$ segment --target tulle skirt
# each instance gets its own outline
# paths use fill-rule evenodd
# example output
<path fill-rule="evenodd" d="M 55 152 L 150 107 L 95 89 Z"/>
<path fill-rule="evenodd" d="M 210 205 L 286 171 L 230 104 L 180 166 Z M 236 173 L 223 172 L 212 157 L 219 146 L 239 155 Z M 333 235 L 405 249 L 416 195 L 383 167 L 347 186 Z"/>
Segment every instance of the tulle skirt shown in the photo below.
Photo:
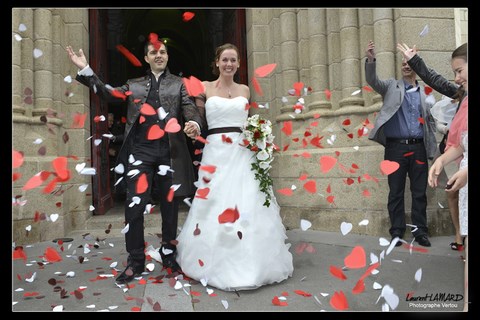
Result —
<path fill-rule="evenodd" d="M 283 224 L 279 214 L 280 208 L 273 196 L 269 207 L 264 206 L 265 196 L 259 189 L 259 183 L 255 178 L 250 164 L 254 161 L 254 153 L 241 145 L 243 134 L 237 133 L 226 133 L 224 137 L 232 138 L 232 143 L 225 142 L 221 134 L 208 135 L 207 139 L 209 143 L 203 148 L 202 165 L 215 167 L 214 173 L 199 169 L 198 189 L 187 218 L 177 239 L 177 260 L 186 276 L 213 287 L 227 291 L 254 289 L 263 285 L 283 281 L 292 275 L 293 270 L 292 257 Z M 233 222 L 219 223 L 219 216 L 229 208 L 231 213 L 238 212 L 238 219 Z"/>

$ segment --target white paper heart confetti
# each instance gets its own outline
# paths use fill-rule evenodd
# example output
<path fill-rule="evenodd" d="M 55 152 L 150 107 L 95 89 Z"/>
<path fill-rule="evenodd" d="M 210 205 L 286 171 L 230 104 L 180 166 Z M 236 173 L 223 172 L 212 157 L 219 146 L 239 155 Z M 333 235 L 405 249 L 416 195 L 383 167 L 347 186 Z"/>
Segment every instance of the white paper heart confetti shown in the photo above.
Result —
<path fill-rule="evenodd" d="M 122 234 L 126 234 L 129 230 L 129 224 L 127 224 L 121 231 Z"/>
<path fill-rule="evenodd" d="M 221 300 L 222 304 L 226 310 L 227 308 L 228 310 L 229 305 L 227 300 Z"/>
<path fill-rule="evenodd" d="M 154 271 L 155 268 L 155 264 L 153 263 L 148 263 L 146 266 L 146 270 L 150 272 Z"/>
<path fill-rule="evenodd" d="M 183 288 L 183 286 L 181 282 L 177 280 L 174 287 L 175 290 L 179 290 L 179 289 Z"/>
<path fill-rule="evenodd" d="M 43 55 L 43 51 L 39 49 L 35 48 L 33 51 L 33 55 L 35 59 L 36 59 L 42 56 Z"/>
<path fill-rule="evenodd" d="M 381 237 L 380 236 L 379 241 L 380 246 L 388 246 L 390 243 L 390 241 L 385 238 Z"/>
<path fill-rule="evenodd" d="M 87 163 L 79 163 L 81 164 L 77 164 L 75 167 L 76 171 L 79 173 L 85 168 L 86 164 Z"/>
<path fill-rule="evenodd" d="M 370 220 L 365 219 L 361 221 L 357 224 L 360 226 L 364 226 L 368 225 L 369 221 Z"/>
<path fill-rule="evenodd" d="M 160 120 L 164 120 L 168 114 L 164 109 L 165 108 L 161 107 L 157 109 L 157 112 Z"/>
<path fill-rule="evenodd" d="M 119 174 L 123 174 L 124 172 L 124 165 L 121 163 L 117 165 L 114 170 L 115 172 L 115 173 Z"/>
<path fill-rule="evenodd" d="M 343 222 L 341 224 L 341 231 L 342 235 L 345 235 L 349 233 L 352 229 L 353 225 L 351 223 Z"/>
<path fill-rule="evenodd" d="M 304 219 L 301 219 L 300 224 L 302 232 L 303 231 L 305 231 L 309 229 L 312 225 L 313 224 L 309 221 Z"/>
<path fill-rule="evenodd" d="M 416 271 L 415 276 L 415 280 L 418 282 L 420 282 L 422 277 L 422 268 L 420 268 Z"/>

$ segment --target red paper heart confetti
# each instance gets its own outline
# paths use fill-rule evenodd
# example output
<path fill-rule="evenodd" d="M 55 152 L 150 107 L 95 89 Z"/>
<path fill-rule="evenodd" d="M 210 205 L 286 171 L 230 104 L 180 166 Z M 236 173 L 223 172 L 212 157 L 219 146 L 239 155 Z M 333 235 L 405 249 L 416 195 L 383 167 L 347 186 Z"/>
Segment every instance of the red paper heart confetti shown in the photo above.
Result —
<path fill-rule="evenodd" d="M 344 260 L 345 266 L 352 269 L 356 269 L 365 267 L 366 263 L 366 254 L 364 248 L 361 246 L 355 246 L 352 251 Z"/>
<path fill-rule="evenodd" d="M 167 195 L 167 200 L 168 202 L 172 202 L 174 197 L 175 188 L 173 187 L 172 186 L 169 190 L 169 193 Z"/>
<path fill-rule="evenodd" d="M 179 132 L 181 129 L 181 127 L 178 122 L 177 118 L 173 118 L 169 119 L 165 126 L 165 132 L 174 133 Z"/>
<path fill-rule="evenodd" d="M 301 93 L 304 86 L 304 83 L 302 82 L 297 82 L 293 84 L 293 87 L 295 91 L 295 95 L 297 96 L 301 96 Z"/>
<path fill-rule="evenodd" d="M 320 164 L 322 173 L 327 173 L 334 167 L 337 162 L 337 158 L 330 156 L 321 156 L 320 159 Z"/>
<path fill-rule="evenodd" d="M 252 84 L 255 90 L 259 96 L 263 96 L 263 92 L 261 87 L 256 78 L 254 76 L 252 79 Z"/>
<path fill-rule="evenodd" d="M 331 91 L 329 89 L 325 89 L 324 91 L 326 99 L 329 101 L 330 101 L 331 97 Z"/>
<path fill-rule="evenodd" d="M 23 152 L 12 149 L 12 168 L 17 168 L 21 166 L 23 164 L 24 160 Z"/>
<path fill-rule="evenodd" d="M 272 300 L 272 304 L 278 306 L 288 306 L 288 303 L 286 301 L 282 301 L 277 297 L 279 296 L 275 296 Z"/>
<path fill-rule="evenodd" d="M 380 169 L 383 175 L 388 175 L 398 170 L 399 166 L 400 166 L 398 162 L 387 160 L 383 160 L 380 164 Z"/>
<path fill-rule="evenodd" d="M 147 175 L 144 171 L 139 177 L 136 184 L 136 192 L 137 194 L 141 194 L 147 191 L 148 187 L 148 184 Z"/>
<path fill-rule="evenodd" d="M 195 198 L 204 199 L 208 199 L 206 198 L 210 190 L 209 188 L 200 188 L 196 190 Z"/>
<path fill-rule="evenodd" d="M 154 140 L 159 139 L 164 136 L 165 133 L 163 129 L 162 130 L 158 124 L 153 124 L 148 130 L 147 135 L 147 139 L 150 140 Z"/>
<path fill-rule="evenodd" d="M 45 259 L 50 262 L 57 262 L 62 261 L 62 258 L 58 252 L 54 249 L 50 247 L 47 247 L 44 254 Z"/>
<path fill-rule="evenodd" d="M 348 309 L 348 302 L 344 293 L 342 292 L 344 291 L 336 291 L 333 295 L 330 301 L 330 305 L 337 310 L 344 310 Z"/>
<path fill-rule="evenodd" d="M 331 265 L 330 268 L 330 273 L 335 277 L 341 280 L 346 280 L 347 278 L 341 269 L 335 266 Z"/>
<path fill-rule="evenodd" d="M 73 115 L 73 119 L 72 128 L 83 128 L 87 116 L 86 112 L 85 114 L 81 114 L 77 112 Z"/>
<path fill-rule="evenodd" d="M 186 11 L 188 12 L 184 12 L 182 16 L 182 20 L 185 22 L 187 22 L 194 18 L 195 14 L 196 13 L 190 12 Z"/>
<path fill-rule="evenodd" d="M 269 64 L 259 67 L 254 71 L 256 76 L 261 78 L 264 77 L 268 76 L 276 67 L 277 66 L 274 62 L 273 64 Z"/>
<path fill-rule="evenodd" d="M 183 81 L 189 95 L 193 97 L 199 96 L 200 95 L 205 92 L 205 88 L 202 82 L 197 78 L 193 76 L 188 77 L 190 78 L 182 78 Z"/>
<path fill-rule="evenodd" d="M 70 174 L 70 170 L 66 167 L 68 166 L 67 160 L 69 160 L 65 157 L 58 157 L 52 161 L 52 165 L 54 169 L 56 174 L 60 181 L 65 181 L 69 178 Z"/>
<path fill-rule="evenodd" d="M 431 87 L 427 86 L 425 86 L 424 89 L 425 94 L 428 95 L 431 93 L 432 93 L 433 89 Z"/>
<path fill-rule="evenodd" d="M 143 103 L 139 111 L 141 114 L 146 115 L 156 115 L 157 113 L 153 107 L 149 104 L 147 103 Z"/>
<path fill-rule="evenodd" d="M 365 291 L 365 284 L 363 280 L 364 279 L 359 279 L 361 280 L 358 280 L 355 286 L 352 290 L 352 293 L 355 294 L 359 294 Z"/>
<path fill-rule="evenodd" d="M 286 196 L 292 196 L 293 194 L 293 190 L 290 188 L 285 188 L 277 190 L 277 192 Z"/>
<path fill-rule="evenodd" d="M 139 59 L 126 48 L 123 45 L 119 44 L 120 45 L 116 45 L 117 50 L 130 61 L 131 64 L 137 67 L 141 67 L 142 65 L 142 64 Z"/>
<path fill-rule="evenodd" d="M 237 207 L 233 208 L 229 208 L 223 211 L 218 217 L 219 224 L 231 222 L 232 223 L 239 219 L 240 214 L 239 213 Z"/>
<path fill-rule="evenodd" d="M 314 180 L 309 180 L 311 181 L 307 181 L 303 186 L 306 191 L 313 194 L 314 192 L 315 194 L 317 190 L 316 181 Z"/>
<path fill-rule="evenodd" d="M 27 256 L 24 250 L 23 251 L 23 247 L 17 246 L 14 250 L 12 254 L 13 261 L 14 260 L 19 259 L 23 259 L 25 261 L 27 260 Z"/>
<path fill-rule="evenodd" d="M 309 293 L 302 290 L 294 290 L 295 293 L 302 296 L 307 297 L 309 297 L 313 295 Z"/>
<path fill-rule="evenodd" d="M 292 133 L 292 121 L 285 121 L 284 123 L 283 121 L 283 126 L 281 130 L 281 131 L 285 133 L 285 135 L 290 136 Z"/>
<path fill-rule="evenodd" d="M 29 190 L 35 188 L 39 186 L 47 179 L 50 174 L 51 173 L 47 171 L 43 171 L 39 173 L 38 173 L 28 180 L 24 186 L 23 185 L 22 190 Z"/>

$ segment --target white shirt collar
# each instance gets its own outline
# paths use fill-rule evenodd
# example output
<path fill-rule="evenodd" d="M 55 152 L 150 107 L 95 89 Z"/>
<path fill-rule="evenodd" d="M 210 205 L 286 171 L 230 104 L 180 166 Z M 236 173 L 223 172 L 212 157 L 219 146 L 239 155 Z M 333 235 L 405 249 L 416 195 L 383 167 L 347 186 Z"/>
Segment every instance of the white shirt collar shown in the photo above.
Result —
<path fill-rule="evenodd" d="M 153 71 L 151 71 L 152 73 L 155 77 L 158 82 L 159 77 L 165 72 L 163 71 L 159 72 L 161 73 L 156 73 Z"/>

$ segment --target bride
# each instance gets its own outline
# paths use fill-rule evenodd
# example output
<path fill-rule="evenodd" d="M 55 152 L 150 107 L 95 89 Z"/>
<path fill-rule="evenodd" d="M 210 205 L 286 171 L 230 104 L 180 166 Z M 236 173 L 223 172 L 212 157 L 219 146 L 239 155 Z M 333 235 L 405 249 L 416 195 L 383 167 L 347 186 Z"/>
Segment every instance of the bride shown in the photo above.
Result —
<path fill-rule="evenodd" d="M 227 291 L 254 289 L 264 285 L 283 281 L 292 275 L 293 271 L 292 255 L 289 251 L 290 244 L 285 243 L 287 236 L 279 214 L 280 208 L 273 195 L 269 206 L 264 206 L 265 194 L 260 191 L 259 183 L 251 169 L 251 164 L 254 160 L 254 153 L 244 146 L 242 130 L 249 113 L 246 106 L 249 101 L 250 93 L 248 86 L 234 82 L 233 78 L 239 66 L 239 56 L 237 47 L 228 43 L 217 48 L 215 60 L 212 65 L 214 74 L 219 75 L 217 80 L 210 82 L 204 81 L 205 93 L 196 98 L 197 107 L 204 106 L 207 123 L 209 129 L 202 155 L 196 194 L 186 220 L 178 237 L 177 260 L 186 276 L 199 281 L 203 284 Z M 235 214 L 239 216 L 234 222 L 220 223 L 219 216 L 226 212 Z"/>

